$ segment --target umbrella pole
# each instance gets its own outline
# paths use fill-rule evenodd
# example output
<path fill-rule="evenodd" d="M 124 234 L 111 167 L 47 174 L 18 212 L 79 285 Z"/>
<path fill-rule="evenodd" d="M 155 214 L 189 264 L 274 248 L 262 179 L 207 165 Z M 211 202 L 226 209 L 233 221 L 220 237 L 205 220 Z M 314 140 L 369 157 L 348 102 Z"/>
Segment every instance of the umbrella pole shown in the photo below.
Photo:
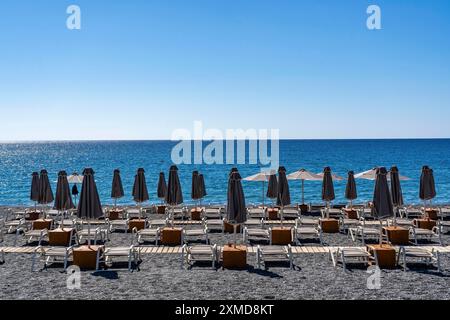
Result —
<path fill-rule="evenodd" d="M 88 248 L 90 248 L 91 244 L 91 237 L 90 233 L 91 229 L 90 224 L 90 220 L 88 217 Z"/>
<path fill-rule="evenodd" d="M 282 204 L 281 208 L 280 215 L 281 228 L 283 228 L 283 215 L 284 207 Z"/>
<path fill-rule="evenodd" d="M 263 205 L 263 209 L 265 206 L 265 195 L 264 193 L 265 181 L 262 181 L 262 187 L 263 185 L 262 192 Z"/>
<path fill-rule="evenodd" d="M 234 242 L 233 240 L 234 244 L 234 247 L 236 247 L 237 237 L 237 224 L 235 224 L 237 223 L 233 224 L 234 234 Z"/>
<path fill-rule="evenodd" d="M 302 204 L 304 204 L 304 179 L 302 179 Z"/>

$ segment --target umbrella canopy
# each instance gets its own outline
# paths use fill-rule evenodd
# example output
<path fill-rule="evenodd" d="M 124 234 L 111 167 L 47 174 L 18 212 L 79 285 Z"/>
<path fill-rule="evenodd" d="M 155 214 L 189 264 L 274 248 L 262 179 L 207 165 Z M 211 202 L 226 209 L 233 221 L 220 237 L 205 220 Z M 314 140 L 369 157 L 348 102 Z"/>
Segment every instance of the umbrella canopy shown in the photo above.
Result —
<path fill-rule="evenodd" d="M 276 174 L 275 173 L 272 169 L 271 171 L 264 172 L 260 172 L 251 176 L 249 176 L 243 179 L 243 180 L 248 181 L 261 182 L 262 184 L 262 202 L 264 206 L 265 200 L 265 182 L 269 180 L 269 176 L 272 174 Z"/>
<path fill-rule="evenodd" d="M 278 170 L 278 190 L 277 201 L 277 205 L 283 206 L 290 205 L 291 203 L 289 188 L 285 167 L 281 166 L 280 166 Z"/>
<path fill-rule="evenodd" d="M 268 187 L 266 195 L 268 198 L 273 199 L 277 198 L 278 194 L 278 183 L 277 179 L 276 174 L 272 174 L 269 176 Z"/>
<path fill-rule="evenodd" d="M 47 171 L 44 169 L 40 171 L 39 184 L 39 204 L 47 204 L 53 202 L 54 199 L 53 194 L 49 180 Z"/>
<path fill-rule="evenodd" d="M 199 183 L 199 178 L 198 180 L 199 172 L 197 171 L 193 171 L 192 175 L 191 192 L 191 197 L 193 200 L 197 200 L 201 198 L 201 191 Z"/>
<path fill-rule="evenodd" d="M 227 195 L 227 217 L 228 221 L 238 224 L 242 223 L 246 221 L 246 210 L 245 199 L 243 190 L 241 182 L 241 177 L 238 171 L 234 171 L 230 173 L 228 185 L 229 187 Z"/>
<path fill-rule="evenodd" d="M 205 197 L 207 195 L 206 188 L 204 180 L 204 176 L 203 174 L 199 174 L 198 178 L 199 180 L 199 184 L 201 192 L 200 191 L 201 197 L 201 198 Z"/>
<path fill-rule="evenodd" d="M 287 179 L 290 180 L 301 180 L 302 202 L 303 205 L 304 203 L 304 182 L 305 180 L 312 181 L 321 181 L 322 177 L 321 176 L 308 171 L 305 169 L 301 169 L 299 170 L 288 175 L 287 174 Z"/>
<path fill-rule="evenodd" d="M 428 200 L 432 200 L 436 195 L 434 176 L 433 171 L 430 167 L 426 166 L 423 166 L 421 175 L 420 180 L 420 184 L 419 195 L 420 199 L 424 201 Z"/>
<path fill-rule="evenodd" d="M 176 165 L 172 165 L 169 170 L 169 174 L 167 190 L 166 201 L 168 204 L 173 206 L 176 205 L 183 203 L 183 198 L 181 186 L 178 174 L 178 169 Z"/>
<path fill-rule="evenodd" d="M 78 206 L 77 215 L 79 218 L 94 219 L 99 217 L 103 215 L 102 208 L 96 185 L 94 178 L 94 172 L 92 168 L 86 168 L 83 172 L 83 179 L 80 197 Z"/>
<path fill-rule="evenodd" d="M 331 175 L 333 180 L 337 181 L 341 181 L 345 179 L 344 178 L 340 176 L 333 173 Z M 322 172 L 317 174 L 321 179 L 323 179 L 324 173 Z"/>
<path fill-rule="evenodd" d="M 164 174 L 165 173 L 161 172 L 159 173 L 159 177 L 157 189 L 157 197 L 161 199 L 165 199 L 167 192 L 167 186 Z"/>
<path fill-rule="evenodd" d="M 33 172 L 32 175 L 31 187 L 30 194 L 30 200 L 35 201 L 35 202 L 39 201 L 39 173 L 37 172 Z"/>
<path fill-rule="evenodd" d="M 113 175 L 112 185 L 111 194 L 111 198 L 116 199 L 120 198 L 124 196 L 124 192 L 121 178 L 119 169 L 115 169 Z"/>
<path fill-rule="evenodd" d="M 390 172 L 391 180 L 390 179 L 391 190 L 392 202 L 394 206 L 398 207 L 403 206 L 404 202 L 403 203 L 403 198 L 399 175 L 398 167 L 394 166 L 390 168 Z"/>
<path fill-rule="evenodd" d="M 135 202 L 140 203 L 147 201 L 149 198 L 146 182 L 145 175 L 145 170 L 142 168 L 138 168 L 136 176 L 135 174 L 135 179 L 133 187 L 133 198 Z"/>
<path fill-rule="evenodd" d="M 75 183 L 72 187 L 72 195 L 76 196 L 77 194 L 78 196 L 79 192 L 76 184 Z"/>
<path fill-rule="evenodd" d="M 376 178 L 377 167 L 371 169 L 354 175 L 354 177 L 358 179 L 375 180 Z M 399 180 L 402 181 L 410 180 L 410 178 L 408 177 L 399 175 Z M 390 172 L 388 172 L 387 175 L 387 179 L 390 180 L 391 178 Z"/>
<path fill-rule="evenodd" d="M 74 184 L 81 184 L 83 180 L 83 176 L 79 175 L 78 173 L 74 172 L 73 174 L 68 176 L 67 178 L 69 183 Z"/>
<path fill-rule="evenodd" d="M 322 189 L 322 200 L 326 201 L 327 202 L 333 201 L 335 198 L 333 180 L 330 167 L 325 167 L 323 172 Z"/>
<path fill-rule="evenodd" d="M 57 210 L 62 211 L 72 209 L 75 207 L 72 201 L 71 195 L 70 188 L 67 178 L 67 173 L 64 171 L 60 171 L 58 174 L 58 178 L 55 198 L 54 207 Z"/>
<path fill-rule="evenodd" d="M 374 215 L 380 219 L 391 217 L 394 215 L 393 208 L 392 200 L 389 189 L 387 179 L 387 175 L 388 173 L 385 167 L 381 167 L 377 169 L 377 176 L 375 182 L 374 194 L 373 197 Z"/>
<path fill-rule="evenodd" d="M 347 182 L 345 192 L 345 198 L 351 201 L 355 200 L 357 197 L 357 191 L 356 184 L 353 171 L 349 171 L 348 174 Z"/>

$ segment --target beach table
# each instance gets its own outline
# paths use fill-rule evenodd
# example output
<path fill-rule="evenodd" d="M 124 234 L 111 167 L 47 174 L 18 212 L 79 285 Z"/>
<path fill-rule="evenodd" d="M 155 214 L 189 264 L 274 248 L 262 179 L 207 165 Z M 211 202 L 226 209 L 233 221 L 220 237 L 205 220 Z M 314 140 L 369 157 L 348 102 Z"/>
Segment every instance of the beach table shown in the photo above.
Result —
<path fill-rule="evenodd" d="M 428 208 L 425 210 L 425 214 L 424 218 L 427 219 L 434 220 L 434 221 L 438 220 L 438 209 Z"/>
<path fill-rule="evenodd" d="M 344 208 L 343 211 L 347 218 L 350 219 L 358 219 L 358 214 L 356 210 L 348 208 Z"/>
<path fill-rule="evenodd" d="M 229 223 L 228 221 L 224 221 L 223 224 L 223 229 L 225 233 L 234 233 L 234 225 Z M 236 227 L 236 233 L 240 233 L 241 231 L 241 227 L 242 226 L 238 225 Z"/>
<path fill-rule="evenodd" d="M 417 228 L 424 229 L 432 230 L 436 225 L 436 221 L 429 219 L 414 219 L 414 224 Z"/>
<path fill-rule="evenodd" d="M 182 228 L 174 227 L 166 227 L 161 230 L 161 243 L 164 245 L 182 245 L 182 240 L 183 242 L 182 235 Z"/>
<path fill-rule="evenodd" d="M 269 220 L 278 220 L 278 215 L 279 209 L 277 208 L 268 208 L 267 211 L 267 216 Z"/>
<path fill-rule="evenodd" d="M 319 220 L 322 230 L 323 233 L 339 233 L 339 220 L 331 218 L 321 218 Z"/>
<path fill-rule="evenodd" d="M 306 204 L 300 204 L 299 207 L 300 210 L 302 214 L 303 214 L 308 212 L 308 205 Z"/>
<path fill-rule="evenodd" d="M 199 207 L 191 209 L 191 220 L 196 221 L 202 220 L 201 219 L 202 208 L 197 208 Z"/>
<path fill-rule="evenodd" d="M 51 246 L 63 246 L 68 247 L 71 245 L 73 233 L 76 231 L 72 228 L 63 228 L 65 229 L 57 228 L 59 229 L 52 230 L 48 232 L 49 244 Z"/>
<path fill-rule="evenodd" d="M 116 209 L 114 210 L 110 210 L 108 216 L 109 220 L 116 220 L 120 219 L 124 212 L 124 210 L 120 209 Z"/>
<path fill-rule="evenodd" d="M 292 228 L 288 227 L 273 227 L 271 230 L 271 244 L 276 245 L 284 245 L 291 244 L 292 242 Z"/>
<path fill-rule="evenodd" d="M 146 220 L 144 219 L 130 219 L 128 223 L 128 230 L 131 231 L 132 231 L 134 227 L 135 229 L 136 227 L 137 231 L 144 229 L 145 229 L 146 224 Z"/>
<path fill-rule="evenodd" d="M 383 232 L 386 236 L 389 243 L 393 245 L 408 245 L 409 243 L 409 230 L 405 228 L 397 226 L 390 226 L 388 227 L 383 227 Z"/>
<path fill-rule="evenodd" d="M 387 244 L 378 244 L 376 245 L 368 245 L 367 248 L 368 251 L 371 255 L 372 256 L 377 259 L 378 263 L 378 267 L 382 269 L 391 269 L 395 268 L 397 264 L 396 257 L 396 250 L 391 245 Z"/>
<path fill-rule="evenodd" d="M 53 220 L 51 219 L 37 219 L 32 222 L 32 229 L 35 230 L 41 230 L 45 229 L 50 230 L 52 225 Z"/>
<path fill-rule="evenodd" d="M 158 205 L 157 204 L 156 209 L 157 214 L 165 214 L 166 210 L 166 206 L 164 205 Z"/>
<path fill-rule="evenodd" d="M 242 245 L 237 245 L 227 244 L 222 249 L 222 267 L 230 269 L 245 269 L 247 265 L 247 247 Z"/>
<path fill-rule="evenodd" d="M 73 249 L 73 265 L 77 266 L 81 269 L 87 269 L 92 270 L 97 268 L 96 264 L 99 257 L 103 254 L 104 246 L 93 245 L 89 246 L 86 245 Z"/>

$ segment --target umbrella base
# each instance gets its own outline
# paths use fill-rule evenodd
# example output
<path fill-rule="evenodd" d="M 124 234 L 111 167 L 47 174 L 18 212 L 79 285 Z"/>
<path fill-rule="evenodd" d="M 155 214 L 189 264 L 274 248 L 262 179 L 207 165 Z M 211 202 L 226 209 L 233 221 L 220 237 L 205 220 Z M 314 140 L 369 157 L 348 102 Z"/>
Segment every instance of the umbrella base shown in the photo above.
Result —
<path fill-rule="evenodd" d="M 32 229 L 35 230 L 41 230 L 46 229 L 50 231 L 53 220 L 51 219 L 38 219 L 32 222 Z"/>
<path fill-rule="evenodd" d="M 123 214 L 123 210 L 112 210 L 108 212 L 110 213 L 109 214 L 108 216 L 109 220 L 116 220 L 120 219 L 121 215 Z"/>
<path fill-rule="evenodd" d="M 308 205 L 304 204 L 300 204 L 302 205 L 299 205 L 299 208 L 302 214 L 307 213 L 308 211 Z"/>
<path fill-rule="evenodd" d="M 136 227 L 137 231 L 141 230 L 145 228 L 146 221 L 142 219 L 133 219 L 129 221 L 128 226 L 128 230 L 131 231 L 132 231 L 134 227 L 135 229 Z"/>
<path fill-rule="evenodd" d="M 343 210 L 346 215 L 348 219 L 358 219 L 358 215 L 357 211 L 352 209 L 344 208 Z"/>
<path fill-rule="evenodd" d="M 339 221 L 335 219 L 320 219 L 320 223 L 322 230 L 323 233 L 339 233 Z"/>
<path fill-rule="evenodd" d="M 269 208 L 267 211 L 267 215 L 269 220 L 278 220 L 278 215 L 279 209 L 277 208 Z"/>
<path fill-rule="evenodd" d="M 378 267 L 384 269 L 391 269 L 396 268 L 397 263 L 396 262 L 396 252 L 394 248 L 390 245 L 384 244 L 382 245 L 371 245 L 367 246 L 367 248 L 370 254 L 374 257 L 376 255 L 378 262 Z"/>
<path fill-rule="evenodd" d="M 182 228 L 174 228 L 166 227 L 161 230 L 161 243 L 164 245 L 182 245 Z"/>
<path fill-rule="evenodd" d="M 27 213 L 27 217 L 25 218 L 27 221 L 31 221 L 38 220 L 40 217 L 40 212 L 32 211 Z"/>
<path fill-rule="evenodd" d="M 425 210 L 425 216 L 424 218 L 432 220 L 438 220 L 438 211 L 436 209 L 432 209 L 430 208 Z"/>
<path fill-rule="evenodd" d="M 395 245 L 408 245 L 409 243 L 409 230 L 406 229 L 401 227 L 396 227 L 393 226 L 389 227 L 385 227 L 383 228 L 383 232 L 387 237 L 388 240 L 390 244 Z"/>
<path fill-rule="evenodd" d="M 164 205 L 158 205 L 156 208 L 157 215 L 158 214 L 165 214 L 166 210 L 166 206 Z"/>
<path fill-rule="evenodd" d="M 71 243 L 71 237 L 73 229 L 71 228 L 63 228 L 65 229 L 57 228 L 59 229 L 52 230 L 48 232 L 49 244 L 51 246 L 60 246 L 69 247 Z"/>
<path fill-rule="evenodd" d="M 227 233 L 234 233 L 234 225 L 229 223 L 230 222 L 224 221 L 224 232 Z M 242 226 L 238 225 L 236 227 L 236 232 L 239 233 L 241 232 L 241 227 Z"/>
<path fill-rule="evenodd" d="M 81 269 L 95 270 L 96 268 L 97 257 L 101 254 L 103 250 L 103 246 L 90 245 L 92 246 L 81 246 L 73 250 L 73 265 L 77 266 Z"/>
<path fill-rule="evenodd" d="M 436 221 L 429 219 L 414 219 L 414 225 L 419 228 L 424 229 L 432 230 L 436 225 Z"/>
<path fill-rule="evenodd" d="M 292 243 L 292 233 L 291 228 L 283 227 L 273 227 L 271 231 L 271 244 L 276 245 L 287 245 Z"/>
<path fill-rule="evenodd" d="M 222 253 L 222 264 L 223 268 L 234 269 L 245 269 L 247 265 L 247 246 L 224 245 Z"/>
<path fill-rule="evenodd" d="M 196 221 L 202 220 L 200 219 L 202 218 L 201 215 L 202 211 L 201 208 L 195 208 L 191 209 L 191 220 Z"/>

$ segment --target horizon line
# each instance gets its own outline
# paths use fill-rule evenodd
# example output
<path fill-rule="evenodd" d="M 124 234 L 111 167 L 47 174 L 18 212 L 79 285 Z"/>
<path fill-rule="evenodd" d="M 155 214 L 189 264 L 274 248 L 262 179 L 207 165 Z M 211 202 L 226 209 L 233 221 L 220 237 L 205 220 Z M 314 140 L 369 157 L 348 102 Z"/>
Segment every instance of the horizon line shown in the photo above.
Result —
<path fill-rule="evenodd" d="M 54 139 L 32 140 L 25 139 L 23 140 L 0 140 L 0 144 L 25 143 L 38 143 L 61 142 L 162 142 L 199 141 L 207 141 L 205 142 L 214 141 L 258 141 L 258 139 L 212 139 L 208 140 L 202 139 L 203 140 L 195 139 L 182 140 L 162 139 Z M 413 137 L 409 138 L 401 137 L 390 137 L 386 138 L 281 138 L 277 141 L 358 141 L 381 140 L 449 140 L 450 137 Z"/>

